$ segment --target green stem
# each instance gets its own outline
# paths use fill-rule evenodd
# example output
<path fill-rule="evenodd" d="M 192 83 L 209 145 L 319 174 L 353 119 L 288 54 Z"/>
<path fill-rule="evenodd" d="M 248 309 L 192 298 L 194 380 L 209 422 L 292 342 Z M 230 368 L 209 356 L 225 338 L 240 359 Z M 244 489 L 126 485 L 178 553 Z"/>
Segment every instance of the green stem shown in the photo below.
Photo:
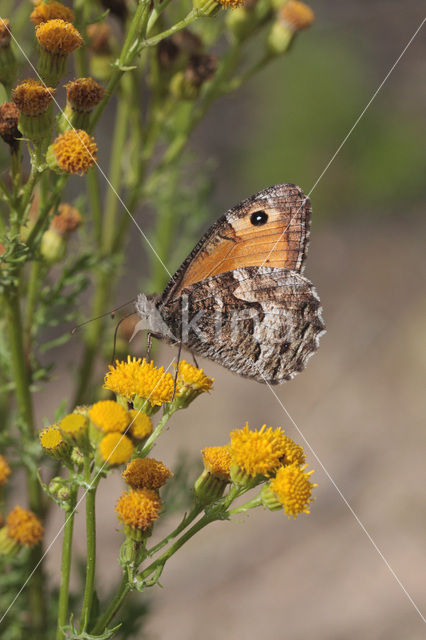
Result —
<path fill-rule="evenodd" d="M 128 118 L 130 106 L 127 100 L 123 97 L 118 104 L 113 144 L 111 155 L 111 163 L 109 181 L 111 185 L 107 195 L 105 215 L 101 224 L 100 235 L 100 257 L 108 258 L 119 251 L 120 247 L 114 247 L 117 226 L 116 219 L 119 202 L 117 196 L 121 186 L 122 172 L 121 159 L 127 133 Z M 85 332 L 85 347 L 78 375 L 78 384 L 74 401 L 79 404 L 87 397 L 89 385 L 100 342 L 104 333 L 104 324 L 101 320 L 89 325 Z M 110 269 L 103 265 L 97 279 L 92 312 L 92 316 L 95 318 L 105 313 L 111 294 L 113 275 Z M 100 200 L 97 187 L 94 183 L 89 186 L 95 208 L 100 207 Z M 91 181 L 95 180 L 97 176 L 92 176 Z"/>
<path fill-rule="evenodd" d="M 32 399 L 30 389 L 30 378 L 24 349 L 22 320 L 18 292 L 14 289 L 9 289 L 4 295 L 12 373 L 14 381 L 21 429 L 25 440 L 29 442 L 33 441 L 35 434 Z M 40 563 L 43 552 L 41 544 L 32 549 L 29 559 L 30 570 L 39 565 L 30 582 L 30 602 L 33 630 L 36 637 L 42 637 L 46 621 L 45 612 L 45 605 L 42 567 Z M 41 489 L 36 474 L 33 469 L 26 467 L 26 475 L 28 495 L 30 509 L 42 516 L 42 500 Z"/>
<path fill-rule="evenodd" d="M 27 298 L 25 313 L 24 341 L 25 351 L 28 355 L 30 353 L 31 345 L 31 339 L 33 327 L 34 314 L 39 292 L 39 284 L 42 266 L 40 261 L 36 260 L 31 263 L 30 274 L 28 283 Z"/>
<path fill-rule="evenodd" d="M 87 327 L 85 334 L 85 345 L 83 354 L 77 377 L 77 386 L 72 406 L 82 404 L 90 394 L 90 382 L 96 357 L 98 355 L 99 347 L 103 334 L 103 325 L 98 324 L 103 320 L 97 320 L 91 322 Z M 97 282 L 92 310 L 92 314 L 94 318 L 103 314 L 107 307 L 111 291 L 112 273 L 105 271 L 99 274 Z"/>
<path fill-rule="evenodd" d="M 124 95 L 119 101 L 115 120 L 116 124 L 114 134 L 111 152 L 111 162 L 109 174 L 109 188 L 106 196 L 105 209 L 102 232 L 102 250 L 105 255 L 109 254 L 113 246 L 116 230 L 116 220 L 119 203 L 120 205 L 119 197 L 122 173 L 122 155 L 126 139 L 131 105 Z"/>
<path fill-rule="evenodd" d="M 129 584 L 127 574 L 125 573 L 118 589 L 113 599 L 105 612 L 98 620 L 91 632 L 92 635 L 97 635 L 103 633 L 109 623 L 118 611 L 131 588 Z"/>
<path fill-rule="evenodd" d="M 276 57 L 267 52 L 251 67 L 239 76 L 236 77 L 229 82 L 226 88 L 226 92 L 231 92 L 237 90 L 257 73 L 270 63 Z"/>
<path fill-rule="evenodd" d="M 260 495 L 256 496 L 252 499 L 241 505 L 229 511 L 230 516 L 231 515 L 235 515 L 241 513 L 245 513 L 247 510 L 261 506 L 262 502 Z"/>
<path fill-rule="evenodd" d="M 91 167 L 87 173 L 87 189 L 90 208 L 91 217 L 93 221 L 96 238 L 100 241 L 102 230 L 102 203 L 98 175 L 96 167 Z"/>
<path fill-rule="evenodd" d="M 140 457 L 145 457 L 150 452 L 153 447 L 156 440 L 160 436 L 164 429 L 168 421 L 173 414 L 177 409 L 173 409 L 169 408 L 171 409 L 166 410 L 152 433 L 146 441 L 143 447 L 139 453 Z"/>
<path fill-rule="evenodd" d="M 39 234 L 43 229 L 52 209 L 59 201 L 61 197 L 63 189 L 68 178 L 68 175 L 63 175 L 58 178 L 51 194 L 51 195 L 46 202 L 41 208 L 36 222 L 31 230 L 27 240 L 27 244 L 30 248 L 37 239 Z"/>
<path fill-rule="evenodd" d="M 71 565 L 73 531 L 74 525 L 74 516 L 77 496 L 77 492 L 73 491 L 68 507 L 65 512 L 65 522 L 62 549 L 61 574 L 61 581 L 59 595 L 57 629 L 56 640 L 62 640 L 66 637 L 61 628 L 66 624 L 68 615 L 69 585 Z"/>
<path fill-rule="evenodd" d="M 75 26 L 81 33 L 85 33 L 85 29 L 87 21 L 87 12 L 90 7 L 89 3 L 84 1 L 82 2 L 74 2 L 75 22 Z M 86 42 L 80 48 L 75 51 L 75 63 L 77 75 L 79 78 L 88 76 L 88 63 L 86 53 Z"/>
<path fill-rule="evenodd" d="M 113 70 L 109 81 L 106 88 L 105 96 L 92 113 L 90 122 L 89 131 L 93 130 L 119 83 L 128 66 L 131 65 L 139 50 L 139 44 L 145 33 L 150 11 L 150 0 L 141 0 L 138 5 L 129 27 L 123 47 L 119 58 Z"/>
<path fill-rule="evenodd" d="M 96 518 L 95 507 L 96 491 L 101 476 L 100 474 L 91 481 L 90 466 L 91 462 L 86 455 L 85 460 L 84 477 L 89 486 L 86 495 L 86 547 L 87 551 L 86 564 L 86 577 L 81 616 L 80 623 L 80 632 L 86 631 L 90 616 L 93 601 L 96 563 Z"/>
<path fill-rule="evenodd" d="M 156 45 L 164 39 L 185 28 L 201 17 L 200 11 L 196 9 L 192 9 L 187 15 L 187 16 L 168 29 L 155 36 L 154 36 L 143 41 L 143 47 L 152 47 Z"/>
<path fill-rule="evenodd" d="M 139 584 L 142 584 L 144 580 L 156 570 L 163 567 L 167 560 L 175 553 L 189 540 L 198 532 L 217 518 L 212 512 L 208 514 L 206 514 L 175 542 L 158 558 L 154 561 L 144 570 L 140 573 L 137 580 Z"/>
<path fill-rule="evenodd" d="M 189 513 L 185 515 L 181 522 L 172 532 L 156 545 L 149 550 L 149 555 L 152 556 L 160 550 L 176 537 L 203 511 L 203 507 L 199 504 L 195 504 L 192 508 Z"/>

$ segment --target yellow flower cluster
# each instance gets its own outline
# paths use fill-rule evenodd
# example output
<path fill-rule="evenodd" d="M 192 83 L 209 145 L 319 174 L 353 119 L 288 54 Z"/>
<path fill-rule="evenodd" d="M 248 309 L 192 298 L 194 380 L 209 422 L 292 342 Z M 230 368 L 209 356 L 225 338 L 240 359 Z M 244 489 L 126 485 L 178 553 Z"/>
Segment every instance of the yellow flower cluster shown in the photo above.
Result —
<path fill-rule="evenodd" d="M 292 516 L 296 518 L 299 513 L 309 514 L 308 504 L 311 502 L 312 490 L 317 485 L 310 482 L 309 477 L 315 472 L 311 471 L 307 473 L 304 471 L 306 466 L 300 467 L 296 462 L 288 466 L 284 466 L 279 469 L 275 477 L 270 481 L 270 488 L 279 500 L 288 516 Z"/>
<path fill-rule="evenodd" d="M 148 363 L 147 360 L 128 356 L 127 361 L 116 361 L 114 365 L 110 365 L 104 381 L 104 388 L 111 390 L 117 395 L 133 402 L 137 399 L 142 399 L 148 402 L 153 407 L 157 407 L 164 403 L 170 403 L 173 396 L 174 380 L 171 374 L 165 372 L 163 367 L 156 367 L 152 361 Z M 179 361 L 176 396 L 182 406 L 186 406 L 202 392 L 210 391 L 214 380 L 206 376 L 202 370 L 184 361 Z"/>
<path fill-rule="evenodd" d="M 119 432 L 111 432 L 103 437 L 99 444 L 99 451 L 102 458 L 108 465 L 113 466 L 123 464 L 129 460 L 133 453 L 134 447 L 130 438 Z"/>
<path fill-rule="evenodd" d="M 202 450 L 202 455 L 205 469 L 211 474 L 220 478 L 227 479 L 229 480 L 230 476 L 230 470 L 232 461 L 230 445 L 223 446 L 219 446 L 207 447 Z"/>
<path fill-rule="evenodd" d="M 274 429 L 265 425 L 259 430 L 250 430 L 247 422 L 244 427 L 231 432 L 230 444 L 220 447 L 208 447 L 202 450 L 205 471 L 197 482 L 196 491 L 203 487 L 204 492 L 211 491 L 211 486 L 203 476 L 206 472 L 215 478 L 234 482 L 238 484 L 249 486 L 266 480 L 267 483 L 261 493 L 262 503 L 270 509 L 282 508 L 287 515 L 295 517 L 300 513 L 309 513 L 308 506 L 312 499 L 312 490 L 316 485 L 310 482 L 309 478 L 313 471 L 306 473 L 304 464 L 305 458 L 303 448 L 286 435 L 281 428 Z"/>
<path fill-rule="evenodd" d="M 93 423 L 105 432 L 117 432 L 124 433 L 129 424 L 130 420 L 128 413 L 124 407 L 116 402 L 108 400 L 106 401 L 100 401 L 93 405 L 89 411 L 89 416 Z"/>
<path fill-rule="evenodd" d="M 97 162 L 97 146 L 93 138 L 84 130 L 71 129 L 57 137 L 49 149 L 47 158 L 50 166 L 53 168 L 58 168 L 66 173 L 83 175 L 92 166 Z"/>
<path fill-rule="evenodd" d="M 147 400 L 153 406 L 159 406 L 164 403 L 170 402 L 172 398 L 174 382 L 173 378 L 170 374 L 165 372 L 163 367 L 156 367 L 152 361 L 149 363 L 144 359 L 137 358 L 128 356 L 127 362 L 120 361 L 116 361 L 114 365 L 110 365 L 104 381 L 104 388 L 111 390 L 117 395 L 132 401 L 136 398 L 141 398 Z"/>
<path fill-rule="evenodd" d="M 66 56 L 78 48 L 83 44 L 83 39 L 77 29 L 69 22 L 58 18 L 39 23 L 36 27 L 36 36 L 41 48 L 50 53 L 61 56 Z"/>
<path fill-rule="evenodd" d="M 102 433 L 102 438 L 99 443 L 99 452 L 102 460 L 111 466 L 123 464 L 129 460 L 133 453 L 134 447 L 131 437 L 137 440 L 143 440 L 151 434 L 153 429 L 151 419 L 141 411 L 127 410 L 120 403 L 110 400 L 104 400 L 96 403 L 90 408 L 88 414 L 92 424 Z"/>
<path fill-rule="evenodd" d="M 38 544 L 43 536 L 43 526 L 35 514 L 28 510 L 24 509 L 17 505 L 8 515 L 6 521 L 7 534 L 11 538 L 20 544 L 20 545 L 31 546 Z"/>
<path fill-rule="evenodd" d="M 142 489 L 134 490 L 132 489 L 127 492 L 124 492 L 118 501 L 116 508 L 119 520 L 125 525 L 125 529 L 131 533 L 135 538 L 139 538 L 150 529 L 154 522 L 158 519 L 162 505 L 161 500 L 157 492 L 151 489 Z"/>
<path fill-rule="evenodd" d="M 274 429 L 265 425 L 258 431 L 250 431 L 247 422 L 243 429 L 234 430 L 231 434 L 231 442 L 230 446 L 231 450 L 232 464 L 237 466 L 250 476 L 254 477 L 258 475 L 270 476 L 281 465 L 281 460 L 285 454 L 286 437 L 281 428 Z"/>
<path fill-rule="evenodd" d="M 134 458 L 127 466 L 122 475 L 128 485 L 133 489 L 150 489 L 157 490 L 166 483 L 169 478 L 173 475 L 169 469 L 160 461 L 153 458 Z"/>

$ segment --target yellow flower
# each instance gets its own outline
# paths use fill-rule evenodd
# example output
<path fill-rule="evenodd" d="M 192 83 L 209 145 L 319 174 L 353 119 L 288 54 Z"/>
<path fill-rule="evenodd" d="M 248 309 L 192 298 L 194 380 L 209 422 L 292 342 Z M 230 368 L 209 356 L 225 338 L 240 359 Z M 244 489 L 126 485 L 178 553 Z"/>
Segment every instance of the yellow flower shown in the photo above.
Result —
<path fill-rule="evenodd" d="M 35 514 L 18 506 L 16 506 L 9 514 L 6 520 L 6 524 L 8 536 L 17 542 L 21 545 L 34 546 L 39 543 L 43 535 L 43 526 Z"/>
<path fill-rule="evenodd" d="M 47 450 L 56 450 L 63 442 L 64 444 L 64 439 L 60 430 L 60 429 L 54 426 L 52 426 L 43 430 L 40 434 L 40 442 L 42 447 Z"/>
<path fill-rule="evenodd" d="M 69 437 L 75 440 L 79 438 L 86 433 L 87 427 L 87 420 L 85 416 L 81 414 L 72 413 L 66 416 L 60 421 L 59 426 L 64 435 Z"/>
<path fill-rule="evenodd" d="M 131 490 L 124 492 L 118 501 L 116 508 L 118 518 L 125 526 L 126 531 L 133 534 L 136 539 L 139 534 L 149 531 L 154 522 L 158 519 L 162 504 L 160 499 L 156 491 L 149 489 L 141 489 L 137 490 Z"/>
<path fill-rule="evenodd" d="M 60 430 L 57 426 L 50 426 L 42 431 L 40 434 L 40 442 L 43 450 L 55 459 L 64 459 L 69 457 L 70 449 Z"/>
<path fill-rule="evenodd" d="M 36 26 L 36 37 L 42 49 L 52 54 L 64 56 L 68 55 L 83 44 L 83 40 L 78 30 L 72 24 L 61 19 L 53 19 L 41 23 Z"/>
<path fill-rule="evenodd" d="M 276 476 L 270 482 L 270 488 L 282 505 L 287 515 L 292 516 L 296 518 L 299 513 L 304 513 L 309 514 L 308 506 L 312 499 L 312 490 L 317 485 L 310 482 L 309 477 L 312 475 L 313 471 L 307 473 L 303 472 L 306 466 L 300 468 L 296 462 L 288 466 L 282 467 L 278 470 Z"/>
<path fill-rule="evenodd" d="M 285 448 L 284 453 L 284 460 L 280 461 L 286 464 L 298 463 L 296 464 L 301 465 L 305 462 L 305 456 L 304 451 L 302 446 L 298 445 L 289 437 L 285 435 L 284 438 L 284 444 Z"/>
<path fill-rule="evenodd" d="M 117 402 L 110 400 L 100 401 L 93 405 L 89 412 L 89 416 L 93 423 L 106 433 L 111 432 L 118 432 L 123 433 L 129 425 L 129 416 L 127 411 L 120 405 Z"/>
<path fill-rule="evenodd" d="M 127 462 L 131 458 L 134 449 L 132 441 L 127 436 L 117 432 L 108 433 L 99 443 L 99 450 L 102 460 L 111 466 L 123 464 Z"/>
<path fill-rule="evenodd" d="M 128 357 L 127 362 L 117 361 L 114 366 L 110 365 L 104 381 L 104 388 L 108 389 L 132 401 L 136 398 L 142 398 L 148 400 L 152 406 L 159 406 L 163 403 L 170 402 L 173 392 L 174 383 L 173 378 L 170 374 L 165 372 L 163 367 L 156 368 L 151 360 L 149 364 L 144 357 L 144 360 Z"/>
<path fill-rule="evenodd" d="M 34 79 L 29 79 L 16 86 L 12 93 L 12 99 L 22 114 L 29 116 L 35 116 L 40 115 L 46 111 L 51 103 L 55 89 L 47 87 L 39 81 Z"/>
<path fill-rule="evenodd" d="M 73 109 L 80 112 L 90 112 L 102 100 L 105 95 L 105 91 L 104 87 L 91 78 L 79 78 L 66 84 L 65 86 L 67 91 L 67 99 Z"/>
<path fill-rule="evenodd" d="M 93 138 L 85 131 L 72 129 L 57 137 L 53 144 L 49 147 L 47 159 L 50 167 L 54 169 L 58 168 L 66 173 L 83 175 L 92 166 L 97 162 L 97 146 Z"/>
<path fill-rule="evenodd" d="M 279 21 L 294 32 L 305 29 L 311 26 L 315 19 L 314 13 L 310 7 L 306 4 L 297 0 L 288 0 L 281 8 L 278 14 Z"/>
<path fill-rule="evenodd" d="M 81 224 L 83 219 L 81 213 L 73 206 L 67 203 L 63 203 L 58 206 L 57 214 L 53 218 L 50 224 L 50 228 L 61 235 L 66 235 L 71 232 L 76 230 Z"/>
<path fill-rule="evenodd" d="M 230 475 L 231 459 L 231 452 L 229 444 L 224 446 L 205 447 L 202 451 L 204 466 L 207 471 L 216 476 L 225 479 L 229 479 Z"/>
<path fill-rule="evenodd" d="M 250 431 L 247 422 L 244 428 L 236 430 L 231 433 L 231 450 L 232 464 L 237 466 L 241 470 L 252 477 L 259 475 L 271 475 L 280 465 L 280 458 L 282 458 L 285 452 L 285 435 L 281 428 L 274 429 L 265 425 L 258 431 Z"/>
<path fill-rule="evenodd" d="M 177 390 L 177 402 L 180 406 L 185 407 L 199 395 L 210 390 L 213 384 L 213 380 L 204 374 L 203 369 L 200 369 L 190 364 L 184 360 L 181 360 L 178 365 Z"/>
<path fill-rule="evenodd" d="M 4 485 L 7 481 L 11 473 L 11 469 L 7 460 L 3 455 L 0 455 L 0 487 Z"/>
<path fill-rule="evenodd" d="M 58 18 L 67 22 L 74 22 L 74 15 L 73 11 L 59 2 L 54 0 L 47 4 L 41 0 L 42 1 L 37 2 L 36 6 L 30 15 L 31 21 L 36 25 L 46 21 Z"/>
<path fill-rule="evenodd" d="M 151 434 L 153 430 L 152 422 L 150 417 L 141 411 L 131 410 L 129 411 L 130 421 L 130 431 L 132 436 L 136 439 L 141 440 L 145 438 Z"/>
<path fill-rule="evenodd" d="M 204 463 L 204 469 L 201 474 L 194 483 L 194 490 L 197 501 L 204 506 L 216 501 L 222 496 L 227 485 L 231 479 L 231 458 L 230 445 L 223 446 L 207 447 L 202 450 L 202 454 Z"/>
<path fill-rule="evenodd" d="M 128 485 L 133 489 L 141 489 L 143 488 L 157 490 L 166 483 L 169 478 L 173 475 L 171 472 L 162 462 L 152 458 L 134 458 L 127 466 L 122 475 Z"/>

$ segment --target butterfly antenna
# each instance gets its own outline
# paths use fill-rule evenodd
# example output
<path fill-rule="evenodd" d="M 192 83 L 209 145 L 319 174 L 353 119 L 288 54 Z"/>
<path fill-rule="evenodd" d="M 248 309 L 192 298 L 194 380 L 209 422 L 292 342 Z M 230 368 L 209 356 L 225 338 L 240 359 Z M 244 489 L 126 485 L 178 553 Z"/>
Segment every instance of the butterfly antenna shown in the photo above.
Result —
<path fill-rule="evenodd" d="M 71 331 L 71 335 L 73 335 L 82 327 L 92 322 L 103 318 L 109 316 L 112 318 L 114 318 L 116 312 L 121 309 L 136 301 L 136 298 L 133 298 L 125 303 L 105 313 L 90 319 L 79 324 L 74 327 Z"/>
<path fill-rule="evenodd" d="M 113 365 L 115 359 L 116 347 L 118 332 L 118 330 L 122 322 L 131 316 L 135 313 L 133 310 L 132 312 L 126 315 L 118 321 L 118 322 L 115 328 L 113 342 L 113 352 L 111 361 L 111 365 Z"/>

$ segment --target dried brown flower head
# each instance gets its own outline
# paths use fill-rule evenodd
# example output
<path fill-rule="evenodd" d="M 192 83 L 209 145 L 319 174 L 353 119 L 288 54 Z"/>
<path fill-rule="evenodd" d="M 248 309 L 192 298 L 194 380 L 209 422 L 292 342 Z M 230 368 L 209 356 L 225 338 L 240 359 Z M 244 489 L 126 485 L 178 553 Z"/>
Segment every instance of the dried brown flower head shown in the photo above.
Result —
<path fill-rule="evenodd" d="M 38 1 L 30 16 L 31 21 L 36 25 L 46 22 L 53 19 L 61 19 L 67 22 L 74 22 L 74 14 L 72 10 L 61 3 L 56 1 L 53 1 L 48 4 L 42 1 Z"/>
<path fill-rule="evenodd" d="M 18 142 L 17 138 L 22 137 L 18 129 L 18 124 L 19 110 L 14 103 L 4 102 L 0 107 L 0 135 L 5 142 L 14 150 L 18 148 Z"/>
<path fill-rule="evenodd" d="M 111 38 L 111 28 L 108 24 L 102 23 L 95 23 L 87 26 L 87 34 L 90 40 L 90 48 L 93 52 L 97 53 L 106 54 L 111 52 L 110 42 Z"/>
<path fill-rule="evenodd" d="M 217 60 L 215 56 L 206 54 L 194 54 L 190 56 L 189 63 L 185 71 L 185 78 L 193 87 L 200 87 L 205 82 L 214 76 L 217 66 Z"/>
<path fill-rule="evenodd" d="M 80 78 L 70 82 L 65 85 L 67 92 L 67 99 L 73 109 L 80 112 L 90 112 L 103 98 L 105 94 L 105 88 L 90 77 L 88 78 Z"/>
<path fill-rule="evenodd" d="M 35 79 L 28 79 L 17 86 L 12 93 L 12 98 L 17 107 L 24 115 L 35 116 L 42 114 L 47 110 L 52 100 L 54 92 L 54 89 L 50 87 L 46 87 L 43 83 Z"/>
<path fill-rule="evenodd" d="M 49 227 L 62 235 L 75 231 L 81 224 L 83 219 L 78 209 L 67 203 L 61 203 L 58 208 L 58 214 L 54 216 Z"/>

